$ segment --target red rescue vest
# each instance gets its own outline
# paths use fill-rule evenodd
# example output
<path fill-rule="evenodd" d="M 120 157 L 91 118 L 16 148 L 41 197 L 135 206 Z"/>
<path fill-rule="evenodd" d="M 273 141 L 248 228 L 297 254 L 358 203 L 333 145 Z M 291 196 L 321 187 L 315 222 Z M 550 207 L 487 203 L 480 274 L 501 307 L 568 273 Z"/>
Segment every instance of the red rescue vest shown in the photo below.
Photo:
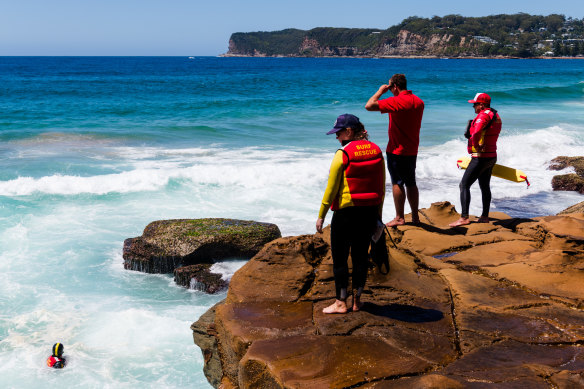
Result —
<path fill-rule="evenodd" d="M 472 123 L 470 129 L 471 137 L 468 141 L 467 151 L 474 157 L 496 157 L 497 153 L 496 152 L 497 148 L 496 144 L 502 127 L 502 123 L 498 113 L 494 112 L 489 108 L 487 108 L 479 113 Z M 484 129 L 477 131 L 483 122 L 487 123 L 492 122 L 486 129 Z M 473 140 L 478 141 L 479 145 L 482 145 L 478 148 L 475 148 L 473 144 Z"/>
<path fill-rule="evenodd" d="M 347 181 L 350 194 L 354 206 L 374 206 L 382 203 L 384 194 L 384 159 L 380 148 L 374 143 L 364 140 L 352 141 L 343 148 L 343 157 L 344 175 Z M 339 202 L 337 197 L 330 207 L 334 211 L 339 209 Z"/>
<path fill-rule="evenodd" d="M 47 366 L 55 368 L 62 368 L 65 366 L 66 362 L 67 361 L 63 358 L 56 357 L 54 356 L 50 356 L 47 360 Z"/>

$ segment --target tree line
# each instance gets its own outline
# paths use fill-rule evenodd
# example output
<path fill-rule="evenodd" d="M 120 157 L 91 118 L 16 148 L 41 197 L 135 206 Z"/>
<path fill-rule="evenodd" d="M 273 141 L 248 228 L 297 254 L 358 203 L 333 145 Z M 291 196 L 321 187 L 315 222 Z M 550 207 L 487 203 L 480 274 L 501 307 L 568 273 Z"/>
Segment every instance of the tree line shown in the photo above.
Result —
<path fill-rule="evenodd" d="M 354 47 L 360 55 L 378 55 L 383 51 L 383 47 L 395 42 L 400 31 L 405 30 L 423 37 L 448 35 L 449 39 L 444 43 L 443 54 L 451 56 L 473 55 L 530 57 L 546 55 L 563 56 L 575 56 L 584 55 L 584 20 L 557 14 L 544 16 L 520 13 L 511 15 L 504 14 L 481 17 L 464 17 L 460 15 L 447 15 L 443 17 L 422 18 L 415 16 L 405 19 L 399 24 L 385 30 L 377 29 L 342 28 L 317 28 L 309 30 L 289 29 L 271 32 L 234 33 L 231 37 L 232 44 L 238 53 L 247 54 L 258 52 L 271 56 L 278 55 L 310 55 L 299 51 L 299 47 L 308 39 L 316 41 L 321 47 Z M 460 42 L 473 42 L 465 45 Z"/>

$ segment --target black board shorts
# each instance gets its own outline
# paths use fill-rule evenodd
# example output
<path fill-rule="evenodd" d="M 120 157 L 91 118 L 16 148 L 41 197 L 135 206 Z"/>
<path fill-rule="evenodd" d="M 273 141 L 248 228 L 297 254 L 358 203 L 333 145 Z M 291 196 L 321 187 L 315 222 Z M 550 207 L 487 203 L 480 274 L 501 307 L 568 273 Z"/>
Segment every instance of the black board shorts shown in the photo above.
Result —
<path fill-rule="evenodd" d="M 410 187 L 416 185 L 415 173 L 416 167 L 417 155 L 409 156 L 404 156 L 387 153 L 387 164 L 392 184 L 395 185 Z"/>

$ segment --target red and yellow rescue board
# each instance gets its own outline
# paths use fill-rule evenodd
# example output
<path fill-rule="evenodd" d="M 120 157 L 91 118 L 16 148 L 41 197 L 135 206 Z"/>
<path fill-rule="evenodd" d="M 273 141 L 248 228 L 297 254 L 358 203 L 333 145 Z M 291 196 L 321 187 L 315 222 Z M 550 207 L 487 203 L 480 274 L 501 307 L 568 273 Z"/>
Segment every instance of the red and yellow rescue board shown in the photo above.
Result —
<path fill-rule="evenodd" d="M 493 176 L 505 179 L 510 181 L 517 182 L 526 182 L 528 187 L 530 186 L 529 182 L 525 173 L 519 169 L 515 169 L 501 165 L 495 164 L 493 168 L 492 175 Z M 457 160 L 457 166 L 462 169 L 466 169 L 471 161 L 471 157 L 464 157 Z"/>

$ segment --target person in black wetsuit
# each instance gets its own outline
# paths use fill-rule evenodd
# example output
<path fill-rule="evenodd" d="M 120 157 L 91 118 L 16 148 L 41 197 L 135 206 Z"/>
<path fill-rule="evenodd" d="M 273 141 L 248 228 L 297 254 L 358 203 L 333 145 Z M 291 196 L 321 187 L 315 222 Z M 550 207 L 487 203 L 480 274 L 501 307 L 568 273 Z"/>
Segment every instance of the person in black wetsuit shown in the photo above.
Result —
<path fill-rule="evenodd" d="M 492 171 L 497 159 L 497 142 L 502 126 L 501 119 L 496 110 L 490 107 L 491 97 L 485 93 L 477 93 L 473 99 L 468 101 L 473 107 L 477 115 L 470 125 L 466 137 L 468 137 L 468 144 L 467 148 L 472 157 L 471 161 L 466 169 L 460 184 L 461 216 L 457 221 L 450 223 L 450 228 L 470 224 L 469 209 L 471 197 L 470 188 L 474 182 L 478 180 L 481 192 L 483 210 L 478 222 L 483 223 L 489 222 L 489 212 L 491 199 L 490 182 Z"/>

